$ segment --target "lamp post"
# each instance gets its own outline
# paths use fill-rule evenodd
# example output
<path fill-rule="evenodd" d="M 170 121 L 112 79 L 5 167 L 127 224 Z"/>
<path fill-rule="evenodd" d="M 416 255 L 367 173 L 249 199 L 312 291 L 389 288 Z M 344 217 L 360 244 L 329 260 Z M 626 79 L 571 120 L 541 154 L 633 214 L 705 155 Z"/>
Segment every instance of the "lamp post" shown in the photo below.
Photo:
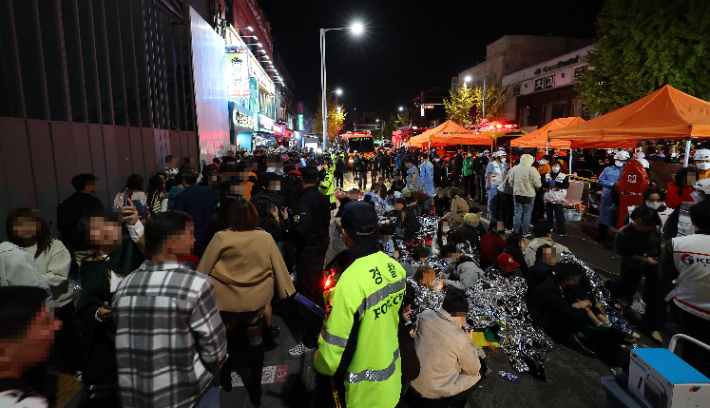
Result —
<path fill-rule="evenodd" d="M 325 53 L 325 33 L 328 31 L 335 31 L 350 30 L 353 34 L 358 35 L 362 33 L 364 29 L 363 25 L 359 23 L 354 23 L 351 27 L 329 28 L 320 28 L 320 42 L 321 64 L 321 75 L 322 97 L 322 134 L 323 138 L 322 143 L 322 148 L 323 152 L 326 152 L 328 143 L 327 141 L 328 137 L 327 128 L 327 117 L 328 113 L 327 108 L 327 91 Z"/>

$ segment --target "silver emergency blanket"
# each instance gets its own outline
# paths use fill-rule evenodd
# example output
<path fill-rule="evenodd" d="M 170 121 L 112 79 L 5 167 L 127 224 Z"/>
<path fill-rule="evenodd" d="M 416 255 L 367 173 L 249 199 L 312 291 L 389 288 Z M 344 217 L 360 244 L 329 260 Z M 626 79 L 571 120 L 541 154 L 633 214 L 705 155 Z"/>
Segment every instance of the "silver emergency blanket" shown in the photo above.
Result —
<path fill-rule="evenodd" d="M 610 322 L 618 328 L 636 337 L 638 334 L 634 330 L 626 319 L 622 317 L 622 310 L 615 307 L 611 294 L 604 284 L 600 276 L 588 265 L 582 260 L 577 257 L 573 254 L 568 252 L 561 253 L 561 263 L 572 263 L 582 267 L 590 285 L 592 293 L 601 304 L 605 311 Z"/>
<path fill-rule="evenodd" d="M 508 356 L 513 367 L 519 372 L 527 372 L 531 369 L 525 359 L 535 363 L 538 367 L 542 366 L 545 352 L 552 349 L 552 341 L 544 332 L 533 324 L 524 297 L 527 290 L 527 284 L 523 278 L 513 276 L 508 278 L 504 277 L 497 271 L 493 270 L 486 273 L 479 279 L 475 286 L 467 291 L 469 302 L 469 310 L 468 317 L 474 327 L 485 328 L 498 324 L 503 327 L 498 334 L 500 338 L 499 343 L 502 349 Z"/>
<path fill-rule="evenodd" d="M 445 295 L 445 290 L 435 291 L 424 285 L 418 283 L 411 278 L 407 278 L 407 282 L 411 284 L 415 291 L 415 297 L 414 304 L 419 307 L 419 311 L 427 309 L 431 309 L 433 310 L 442 308 L 443 299 Z"/>
<path fill-rule="evenodd" d="M 422 217 L 418 216 L 417 218 L 420 224 L 420 229 L 415 235 L 415 239 L 421 239 L 430 238 L 435 239 L 438 229 L 438 224 L 440 217 L 434 216 Z"/>

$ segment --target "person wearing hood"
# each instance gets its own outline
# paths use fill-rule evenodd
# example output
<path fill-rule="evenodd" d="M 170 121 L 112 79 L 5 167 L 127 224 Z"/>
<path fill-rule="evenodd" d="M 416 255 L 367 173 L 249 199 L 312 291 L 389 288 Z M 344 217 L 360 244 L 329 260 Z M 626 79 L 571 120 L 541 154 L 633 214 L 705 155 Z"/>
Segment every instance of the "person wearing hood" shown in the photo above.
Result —
<path fill-rule="evenodd" d="M 505 152 L 494 152 L 494 161 L 488 163 L 486 171 L 486 189 L 488 193 L 488 217 L 492 219 L 497 217 L 498 192 L 498 188 L 502 183 L 506 176 L 507 172 L 506 164 L 505 163 L 507 158 Z"/>
<path fill-rule="evenodd" d="M 594 240 L 598 242 L 604 242 L 606 238 L 608 227 L 614 225 L 614 215 L 618 208 L 614 201 L 612 194 L 614 191 L 615 185 L 620 179 L 624 165 L 629 161 L 630 157 L 628 151 L 621 150 L 614 157 L 614 166 L 610 166 L 605 168 L 597 181 L 603 188 L 601 200 L 598 233 Z"/>
<path fill-rule="evenodd" d="M 175 210 L 175 200 L 178 195 L 185 191 L 185 187 L 183 181 L 183 173 L 178 173 L 174 178 L 176 185 L 172 187 L 168 193 L 167 210 Z"/>
<path fill-rule="evenodd" d="M 464 224 L 457 228 L 457 231 L 461 233 L 466 239 L 468 241 L 472 248 L 479 248 L 480 244 L 480 237 L 477 228 L 480 224 L 480 213 L 469 213 L 464 216 Z"/>
<path fill-rule="evenodd" d="M 540 175 L 536 169 L 532 166 L 534 159 L 530 154 L 523 154 L 520 160 L 520 164 L 512 169 L 509 176 L 509 183 L 513 186 L 514 202 L 515 209 L 514 214 L 514 232 L 528 235 L 536 190 L 540 189 L 542 185 Z"/>
<path fill-rule="evenodd" d="M 557 220 L 558 230 L 560 237 L 566 237 L 565 222 L 563 207 L 566 200 L 566 194 L 569 187 L 569 177 L 562 172 L 562 163 L 558 160 L 552 163 L 550 173 L 544 175 L 545 183 L 544 199 L 547 213 L 547 223 L 551 231 L 553 228 L 553 213 Z"/>
<path fill-rule="evenodd" d="M 705 179 L 710 178 L 710 149 L 698 149 L 693 157 L 695 165 L 698 170 L 698 179 L 701 180 Z"/>

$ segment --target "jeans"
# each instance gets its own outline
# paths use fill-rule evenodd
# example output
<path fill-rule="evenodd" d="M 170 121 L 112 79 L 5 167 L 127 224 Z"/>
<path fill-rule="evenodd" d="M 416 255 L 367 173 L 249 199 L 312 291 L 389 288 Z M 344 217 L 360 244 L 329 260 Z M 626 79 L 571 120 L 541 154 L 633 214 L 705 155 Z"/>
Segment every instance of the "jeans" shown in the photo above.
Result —
<path fill-rule="evenodd" d="M 359 172 L 359 179 L 358 184 L 360 189 L 362 190 L 362 189 L 367 187 L 367 180 L 368 172 Z"/>
<path fill-rule="evenodd" d="M 215 374 L 215 376 L 212 382 L 206 392 L 202 396 L 202 397 L 193 408 L 219 408 L 220 393 L 219 380 L 219 374 Z"/>
<path fill-rule="evenodd" d="M 521 233 L 521 221 L 522 223 L 522 234 L 527 234 L 529 230 L 531 215 L 534 203 L 534 197 L 518 196 L 514 196 L 514 231 L 517 233 Z"/>
<path fill-rule="evenodd" d="M 428 199 L 421 205 L 417 205 L 417 212 L 419 216 L 430 215 L 432 203 L 432 199 Z"/>
<path fill-rule="evenodd" d="M 496 186 L 490 186 L 490 190 L 488 190 L 488 218 L 492 220 L 497 217 L 498 190 Z"/>
<path fill-rule="evenodd" d="M 478 201 L 483 202 L 486 192 L 485 186 L 486 184 L 486 177 L 485 173 L 481 174 L 475 175 L 475 183 L 478 189 L 479 194 L 478 199 Z"/>
<path fill-rule="evenodd" d="M 551 232 L 553 229 L 553 212 L 556 217 L 557 221 L 557 225 L 559 234 L 564 235 L 566 234 L 565 229 L 565 220 L 563 208 L 562 204 L 549 203 L 545 203 L 547 215 L 547 223 Z"/>

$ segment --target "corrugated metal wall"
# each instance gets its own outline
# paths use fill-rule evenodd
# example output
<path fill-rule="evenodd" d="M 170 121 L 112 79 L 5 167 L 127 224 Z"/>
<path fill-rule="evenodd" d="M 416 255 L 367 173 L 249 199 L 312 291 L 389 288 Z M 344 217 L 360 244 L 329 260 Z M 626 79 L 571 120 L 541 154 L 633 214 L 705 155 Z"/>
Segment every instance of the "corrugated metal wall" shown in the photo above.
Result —
<path fill-rule="evenodd" d="M 127 0 L 1 0 L 0 5 L 0 222 L 4 223 L 9 209 L 25 206 L 40 208 L 56 235 L 56 205 L 74 192 L 69 180 L 76 174 L 92 173 L 99 177 L 97 196 L 107 205 L 122 188 L 128 175 L 138 172 L 147 179 L 164 166 L 164 157 L 169 154 L 199 159 L 197 138 L 188 8 L 176 0 L 170 0 L 169 14 L 163 0 Z M 6 239 L 4 228 L 0 228 L 0 239 Z"/>

